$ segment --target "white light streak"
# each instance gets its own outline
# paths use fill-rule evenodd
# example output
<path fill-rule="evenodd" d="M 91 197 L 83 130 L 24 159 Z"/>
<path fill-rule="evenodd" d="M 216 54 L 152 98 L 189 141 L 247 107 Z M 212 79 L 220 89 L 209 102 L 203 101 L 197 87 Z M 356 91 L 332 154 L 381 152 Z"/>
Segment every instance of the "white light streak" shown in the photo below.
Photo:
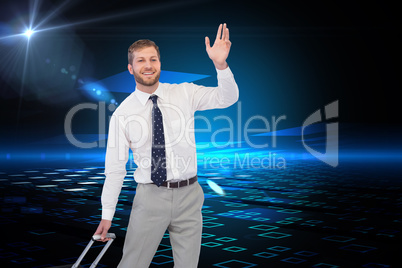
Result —
<path fill-rule="evenodd" d="M 29 29 L 25 31 L 24 33 L 25 37 L 26 35 L 28 39 L 34 34 L 34 31 L 31 29 Z"/>

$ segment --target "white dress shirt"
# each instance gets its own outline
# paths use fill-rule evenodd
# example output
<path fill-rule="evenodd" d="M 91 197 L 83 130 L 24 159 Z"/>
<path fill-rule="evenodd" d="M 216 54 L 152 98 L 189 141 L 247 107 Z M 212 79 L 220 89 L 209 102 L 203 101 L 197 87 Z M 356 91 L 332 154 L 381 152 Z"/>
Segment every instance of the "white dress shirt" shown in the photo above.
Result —
<path fill-rule="evenodd" d="M 158 106 L 162 113 L 165 138 L 167 181 L 176 181 L 189 179 L 197 174 L 197 162 L 194 129 L 194 112 L 198 111 L 219 108 L 225 108 L 235 103 L 238 99 L 239 90 L 229 67 L 223 70 L 217 70 L 218 87 L 206 87 L 189 83 L 176 84 L 160 83 L 154 94 L 158 96 Z M 129 149 L 132 150 L 134 162 L 138 166 L 134 173 L 134 178 L 137 183 L 151 183 L 151 162 L 152 132 L 151 112 L 153 104 L 149 98 L 151 94 L 146 93 L 136 89 L 119 106 L 113 114 L 110 121 L 105 163 L 105 173 L 106 177 L 101 198 L 102 202 L 102 219 L 112 220 L 118 199 L 126 173 L 126 166 L 129 156 Z"/>

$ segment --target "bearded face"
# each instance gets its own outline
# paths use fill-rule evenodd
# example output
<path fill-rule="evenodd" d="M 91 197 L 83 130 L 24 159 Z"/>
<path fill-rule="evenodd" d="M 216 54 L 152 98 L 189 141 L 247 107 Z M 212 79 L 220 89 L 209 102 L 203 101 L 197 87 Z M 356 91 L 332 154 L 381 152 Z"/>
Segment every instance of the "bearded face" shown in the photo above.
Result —
<path fill-rule="evenodd" d="M 148 47 L 133 52 L 134 56 L 133 63 L 128 65 L 129 72 L 134 76 L 137 86 L 140 85 L 149 87 L 154 85 L 159 82 L 160 75 L 161 71 L 161 63 L 158 56 L 156 49 L 153 47 Z"/>

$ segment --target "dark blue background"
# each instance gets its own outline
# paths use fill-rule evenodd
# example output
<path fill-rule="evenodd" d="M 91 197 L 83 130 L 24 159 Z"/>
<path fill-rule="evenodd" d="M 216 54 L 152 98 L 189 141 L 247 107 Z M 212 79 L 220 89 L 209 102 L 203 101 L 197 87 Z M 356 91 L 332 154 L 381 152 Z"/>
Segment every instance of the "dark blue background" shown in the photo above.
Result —
<path fill-rule="evenodd" d="M 212 121 L 215 116 L 226 115 L 233 119 L 235 130 L 235 141 L 245 139 L 238 136 L 238 128 L 242 132 L 246 119 L 259 114 L 271 121 L 271 117 L 287 116 L 278 125 L 278 130 L 294 129 L 278 137 L 277 146 L 273 148 L 270 136 L 254 137 L 256 142 L 270 142 L 267 151 L 281 150 L 288 164 L 287 172 L 274 171 L 278 175 L 312 174 L 311 184 L 321 187 L 315 174 L 347 183 L 351 173 L 341 168 L 351 168 L 358 178 L 352 188 L 367 187 L 356 192 L 358 196 L 373 190 L 362 176 L 371 176 L 370 183 L 380 184 L 384 193 L 391 193 L 395 207 L 400 203 L 401 141 L 402 128 L 399 105 L 401 48 L 401 25 L 397 5 L 382 1 L 363 3 L 356 1 L 107 1 L 58 1 L 44 0 L 37 6 L 34 27 L 46 18 L 29 40 L 23 35 L 6 38 L 11 35 L 18 35 L 26 30 L 35 1 L 3 1 L 0 6 L 0 171 L 11 169 L 80 167 L 90 165 L 103 166 L 105 148 L 81 149 L 70 144 L 64 135 L 65 116 L 71 108 L 80 103 L 109 104 L 112 98 L 119 104 L 129 94 L 106 89 L 100 97 L 84 87 L 127 71 L 127 49 L 137 39 L 149 38 L 155 41 L 161 50 L 162 71 L 204 75 L 208 77 L 193 82 L 208 86 L 216 86 L 216 71 L 205 50 L 204 36 L 214 40 L 218 24 L 227 22 L 232 46 L 228 61 L 240 89 L 239 103 L 227 109 L 196 113 L 211 118 L 213 131 L 229 127 L 222 121 Z M 339 122 L 339 166 L 335 168 L 306 161 L 312 159 L 301 145 L 299 128 L 309 115 L 335 100 L 339 100 L 339 116 L 329 122 Z M 84 110 L 73 119 L 73 132 L 80 141 L 102 141 L 105 137 L 99 136 L 98 111 Z M 325 129 L 323 124 L 309 144 L 323 152 Z M 32 197 L 28 194 L 24 200 L 11 198 L 7 194 L 9 188 L 1 186 L 3 203 L 20 203 Z M 198 133 L 196 142 L 209 142 L 211 133 Z M 209 150 L 212 155 L 231 156 L 236 148 L 232 151 Z M 400 221 L 400 215 L 388 214 L 394 224 Z M 342 196 L 335 187 L 328 190 L 333 194 Z M 217 135 L 224 143 L 228 138 L 226 134 Z M 255 121 L 253 128 L 263 127 L 261 122 Z M 393 240 L 384 242 L 390 247 L 397 242 Z M 242 122 L 238 125 L 239 105 Z M 266 170 L 265 176 L 277 176 Z M 204 128 L 203 122 L 197 122 L 197 127 Z M 93 207 L 99 206 L 99 200 L 94 200 Z M 3 213 L 11 212 L 6 205 Z M 112 113 L 106 109 L 105 118 Z M 381 184 L 385 177 L 392 179 Z"/>
<path fill-rule="evenodd" d="M 25 35 L 1 40 L 1 106 L 1 150 L 0 155 L 1 163 L 11 163 L 29 153 L 32 161 L 52 160 L 52 152 L 72 154 L 63 160 L 75 160 L 75 148 L 64 137 L 64 123 L 67 112 L 78 103 L 106 101 L 109 105 L 111 97 L 120 103 L 129 93 L 113 93 L 108 99 L 96 98 L 82 90 L 83 85 L 127 71 L 127 47 L 137 39 L 150 38 L 159 45 L 162 56 L 162 70 L 205 75 L 210 77 L 194 82 L 209 86 L 216 85 L 215 70 L 205 51 L 204 38 L 207 34 L 214 41 L 218 24 L 226 22 L 230 29 L 232 48 L 228 61 L 240 89 L 241 113 L 238 104 L 225 110 L 201 112 L 209 118 L 220 115 L 227 115 L 234 119 L 235 140 L 240 140 L 237 129 L 243 130 L 246 119 L 259 114 L 271 121 L 272 117 L 287 116 L 278 125 L 279 129 L 300 127 L 309 115 L 333 101 L 339 100 L 339 116 L 341 140 L 341 151 L 369 152 L 375 157 L 388 151 L 397 156 L 401 148 L 399 140 L 400 126 L 399 100 L 395 95 L 401 86 L 397 72 L 400 59 L 400 26 L 395 6 L 382 2 L 360 3 L 352 1 L 323 2 L 319 1 L 259 1 L 249 2 L 211 1 L 154 2 L 98 1 L 94 5 L 78 1 L 42 1 L 38 9 L 33 26 L 48 17 L 36 30 L 54 29 L 35 33 L 30 39 L 28 51 Z M 34 1 L 11 1 L 2 3 L 0 28 L 3 36 L 22 33 L 29 21 L 29 10 L 33 8 Z M 73 119 L 73 134 L 93 134 L 86 137 L 88 141 L 99 140 L 98 112 L 86 109 Z M 213 130 L 228 126 L 223 120 L 214 122 Z M 210 134 L 198 133 L 198 142 L 210 140 Z M 262 127 L 261 121 L 255 120 L 250 128 Z M 227 140 L 227 132 L 217 137 Z M 288 145 L 280 140 L 277 147 Z M 238 112 L 243 118 L 238 126 Z M 106 109 L 106 119 L 112 113 Z M 104 147 L 96 152 L 103 155 Z M 201 120 L 196 126 L 203 127 Z"/>
<path fill-rule="evenodd" d="M 80 102 L 93 101 L 78 91 L 79 79 L 100 80 L 126 70 L 126 52 L 129 45 L 136 40 L 142 38 L 152 39 L 159 45 L 162 55 L 162 70 L 212 75 L 197 83 L 213 86 L 216 82 L 213 66 L 205 52 L 204 35 L 214 39 L 218 24 L 226 22 L 230 28 L 232 48 L 228 61 L 239 84 L 244 117 L 260 114 L 266 117 L 288 115 L 284 127 L 299 126 L 308 115 L 332 101 L 339 99 L 341 121 L 355 123 L 399 123 L 398 102 L 393 94 L 400 86 L 396 68 L 400 59 L 400 27 L 395 7 L 388 3 L 376 2 L 362 4 L 352 1 L 323 2 L 319 1 L 258 1 L 248 2 L 210 1 L 155 2 L 97 1 L 94 5 L 71 0 L 38 29 L 68 24 L 72 26 L 37 33 L 32 36 L 28 58 L 25 85 L 21 88 L 25 51 L 23 36 L 1 41 L 1 110 L 3 115 L 1 119 L 2 130 L 20 142 L 24 137 L 28 140 L 48 137 L 64 131 L 60 126 L 68 109 Z M 1 31 L 19 33 L 24 31 L 23 22 L 28 23 L 29 1 L 2 2 Z M 37 22 L 62 5 L 63 1 L 43 1 L 37 15 Z M 63 68 L 68 70 L 71 65 L 75 66 L 75 81 L 59 71 Z M 96 133 L 97 127 L 86 123 L 89 132 Z M 2 144 L 10 144 L 8 137 L 2 139 Z M 116 96 L 117 100 L 123 100 L 123 96 Z"/>

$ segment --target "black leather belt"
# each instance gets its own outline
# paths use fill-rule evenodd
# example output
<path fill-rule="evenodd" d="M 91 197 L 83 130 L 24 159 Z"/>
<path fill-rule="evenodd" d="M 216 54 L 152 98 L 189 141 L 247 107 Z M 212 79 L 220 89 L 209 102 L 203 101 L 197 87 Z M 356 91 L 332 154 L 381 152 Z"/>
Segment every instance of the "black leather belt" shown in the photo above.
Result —
<path fill-rule="evenodd" d="M 176 182 L 172 182 L 166 181 L 165 182 L 160 185 L 169 188 L 167 189 L 174 188 L 179 188 L 187 186 L 192 184 L 196 182 L 198 177 L 197 175 L 189 179 Z"/>

